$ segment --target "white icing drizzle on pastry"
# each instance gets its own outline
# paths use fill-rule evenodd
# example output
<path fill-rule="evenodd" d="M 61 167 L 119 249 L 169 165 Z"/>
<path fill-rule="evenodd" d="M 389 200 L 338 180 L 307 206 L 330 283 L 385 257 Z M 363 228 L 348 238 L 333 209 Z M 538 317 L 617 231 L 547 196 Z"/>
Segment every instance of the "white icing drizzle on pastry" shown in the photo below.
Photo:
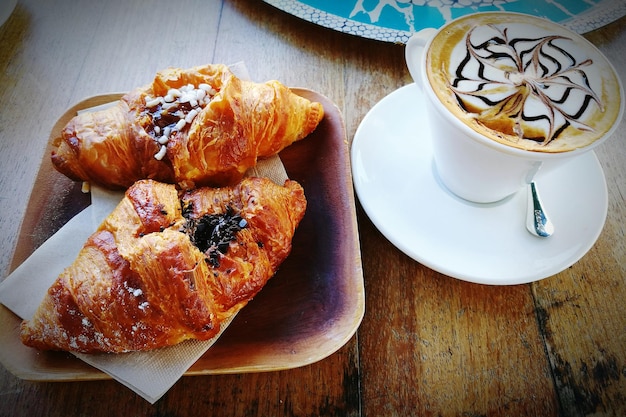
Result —
<path fill-rule="evenodd" d="M 156 142 L 160 145 L 160 150 L 154 155 L 154 159 L 161 160 L 165 157 L 169 140 L 172 133 L 188 128 L 199 113 L 211 100 L 218 92 L 208 84 L 202 83 L 196 87 L 192 84 L 188 84 L 182 87 L 169 89 L 165 96 L 153 96 L 146 95 L 145 100 L 145 105 L 153 119 L 153 131 Z"/>

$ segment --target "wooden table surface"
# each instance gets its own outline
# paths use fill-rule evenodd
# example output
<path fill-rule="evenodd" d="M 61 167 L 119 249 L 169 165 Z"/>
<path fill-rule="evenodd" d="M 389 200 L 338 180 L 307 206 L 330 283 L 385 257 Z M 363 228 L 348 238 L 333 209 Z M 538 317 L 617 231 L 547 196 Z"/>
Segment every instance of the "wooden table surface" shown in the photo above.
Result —
<path fill-rule="evenodd" d="M 357 332 L 342 349 L 315 364 L 277 372 L 182 377 L 154 406 L 115 381 L 79 382 L 33 382 L 20 380 L 0 366 L 0 416 L 190 416 L 194 415 L 303 416 L 626 416 L 626 119 L 614 137 L 596 151 L 605 172 L 609 196 L 608 220 L 597 242 L 581 260 L 559 274 L 531 284 L 503 286 L 473 284 L 446 277 L 415 262 L 386 241 L 357 204 L 366 295 L 366 314 Z M 19 0 L 16 9 L 0 30 L 0 235 L 0 273 L 7 276 L 20 226 L 51 127 L 64 110 L 84 97 L 115 91 L 125 91 L 150 81 L 157 70 L 170 66 L 186 67 L 200 64 L 245 62 L 254 81 L 277 79 L 289 86 L 310 88 L 332 99 L 342 112 L 349 141 L 368 110 L 386 95 L 411 82 L 404 60 L 404 47 L 351 36 L 310 24 L 259 1 L 246 0 L 134 1 Z M 626 21 L 625 17 L 586 35 L 614 64 L 622 79 L 626 81 Z"/>

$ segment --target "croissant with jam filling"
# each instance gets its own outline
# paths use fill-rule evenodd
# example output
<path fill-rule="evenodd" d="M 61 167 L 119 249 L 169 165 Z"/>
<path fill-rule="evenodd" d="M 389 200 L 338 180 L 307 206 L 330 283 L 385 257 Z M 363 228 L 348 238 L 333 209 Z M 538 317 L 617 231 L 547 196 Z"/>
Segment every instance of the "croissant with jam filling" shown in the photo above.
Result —
<path fill-rule="evenodd" d="M 122 352 L 147 350 L 176 344 L 187 339 L 208 340 L 218 333 L 223 322 L 245 306 L 261 289 L 290 252 L 292 237 L 307 208 L 302 186 L 288 179 L 282 187 L 265 178 L 246 178 L 237 185 L 215 189 L 207 187 L 179 193 L 174 185 L 142 179 L 128 189 L 122 201 L 89 238 L 75 260 L 54 282 L 32 319 L 22 323 L 21 334 L 23 344 L 45 350 L 64 350 L 80 352 Z"/>
<path fill-rule="evenodd" d="M 322 105 L 299 96 L 277 81 L 258 83 L 239 79 L 225 65 L 208 65 L 184 69 L 168 69 L 158 72 L 152 83 L 126 94 L 112 107 L 102 110 L 77 114 L 63 129 L 61 135 L 53 140 L 52 163 L 58 171 L 77 181 L 86 181 L 113 189 L 125 189 L 138 180 L 147 178 L 169 183 L 176 183 L 187 189 L 203 186 L 217 186 L 232 185 L 241 179 L 246 171 L 255 165 L 258 159 L 275 155 L 282 149 L 307 136 L 317 127 L 324 114 Z"/>

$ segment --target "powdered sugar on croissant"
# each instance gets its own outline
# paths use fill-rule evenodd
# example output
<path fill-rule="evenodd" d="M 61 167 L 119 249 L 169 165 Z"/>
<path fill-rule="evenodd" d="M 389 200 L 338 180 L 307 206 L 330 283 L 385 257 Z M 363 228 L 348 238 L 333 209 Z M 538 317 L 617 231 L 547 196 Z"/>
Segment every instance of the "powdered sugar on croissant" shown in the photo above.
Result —
<path fill-rule="evenodd" d="M 299 96 L 277 81 L 258 83 L 239 79 L 225 65 L 207 65 L 184 69 L 168 69 L 158 72 L 152 83 L 128 93 L 113 107 L 98 111 L 81 113 L 72 119 L 53 142 L 52 162 L 59 171 L 75 180 L 87 181 L 110 188 L 127 188 L 137 180 L 148 178 L 170 183 L 178 183 L 184 188 L 230 185 L 240 180 L 248 169 L 255 166 L 258 159 L 274 155 L 294 142 L 308 136 L 318 125 L 325 114 L 322 105 Z"/>

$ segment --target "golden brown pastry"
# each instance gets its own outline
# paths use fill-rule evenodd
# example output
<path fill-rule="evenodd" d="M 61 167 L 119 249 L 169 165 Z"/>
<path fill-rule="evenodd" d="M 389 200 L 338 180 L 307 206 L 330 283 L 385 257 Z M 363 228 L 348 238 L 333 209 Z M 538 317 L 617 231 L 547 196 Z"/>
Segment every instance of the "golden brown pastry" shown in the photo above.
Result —
<path fill-rule="evenodd" d="M 299 96 L 277 81 L 258 83 L 239 79 L 225 65 L 207 65 L 186 69 L 168 69 L 157 73 L 152 83 L 126 94 L 115 106 L 99 111 L 81 113 L 72 119 L 53 142 L 52 162 L 59 171 L 72 179 L 86 181 L 113 189 L 127 188 L 139 179 L 154 179 L 162 182 L 177 183 L 188 189 L 206 185 L 215 186 L 232 185 L 241 179 L 246 171 L 255 165 L 258 159 L 274 155 L 294 142 L 307 136 L 317 127 L 324 114 L 322 105 Z"/>
<path fill-rule="evenodd" d="M 179 193 L 174 186 L 150 180 L 141 180 L 128 189 L 122 201 L 88 240 L 73 263 L 55 281 L 32 319 L 22 323 L 21 334 L 23 344 L 45 350 L 64 350 L 80 352 L 121 352 L 147 350 L 176 344 L 187 339 L 207 340 L 218 334 L 222 322 L 238 311 L 259 292 L 290 252 L 292 237 L 307 207 L 302 187 L 297 182 L 289 180 L 282 187 L 264 178 L 246 178 L 235 186 L 220 188 L 205 188 Z"/>

